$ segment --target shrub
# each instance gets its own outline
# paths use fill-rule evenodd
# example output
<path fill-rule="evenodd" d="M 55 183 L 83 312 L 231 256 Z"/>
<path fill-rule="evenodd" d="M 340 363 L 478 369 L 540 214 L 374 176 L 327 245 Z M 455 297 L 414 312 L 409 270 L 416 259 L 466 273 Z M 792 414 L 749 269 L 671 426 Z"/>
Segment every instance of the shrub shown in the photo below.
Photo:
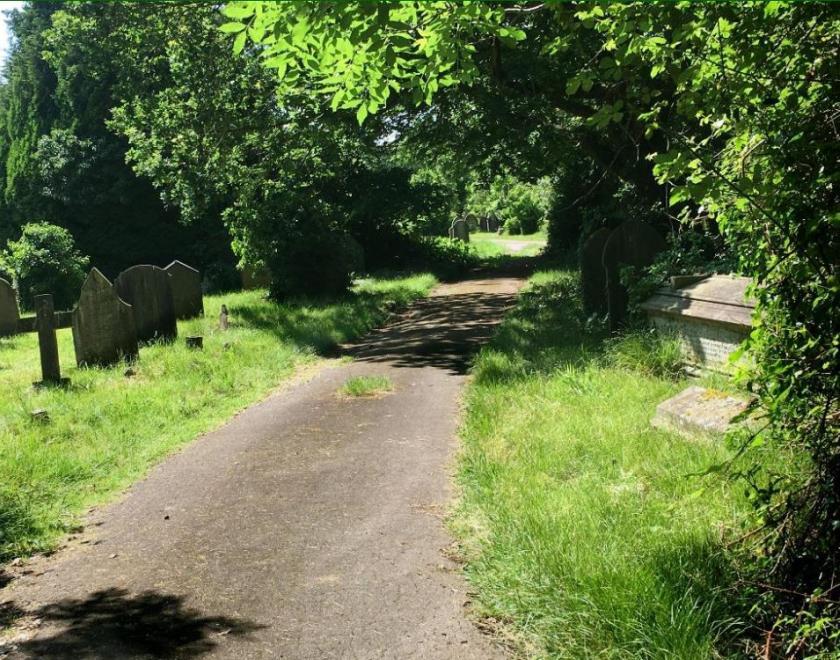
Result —
<path fill-rule="evenodd" d="M 506 233 L 513 234 L 532 234 L 539 230 L 545 218 L 545 209 L 537 188 L 531 185 L 518 183 L 512 187 L 508 193 L 502 213 Z"/>
<path fill-rule="evenodd" d="M 456 278 L 478 263 L 478 258 L 475 248 L 459 240 L 440 237 L 422 237 L 416 241 L 411 249 L 411 255 L 408 261 L 413 267 L 429 269 L 442 279 L 449 280 Z"/>
<path fill-rule="evenodd" d="M 24 225 L 19 241 L 9 241 L 5 258 L 17 280 L 22 307 L 32 309 L 34 296 L 48 293 L 53 295 L 56 309 L 69 309 L 76 303 L 90 261 L 77 250 L 73 237 L 66 229 L 46 222 L 38 222 Z"/>

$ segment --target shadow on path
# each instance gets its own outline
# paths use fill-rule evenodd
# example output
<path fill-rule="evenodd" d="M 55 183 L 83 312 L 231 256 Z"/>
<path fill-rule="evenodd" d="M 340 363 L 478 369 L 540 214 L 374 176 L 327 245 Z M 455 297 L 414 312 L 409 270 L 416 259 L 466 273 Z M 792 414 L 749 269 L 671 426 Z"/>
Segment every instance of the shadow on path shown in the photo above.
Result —
<path fill-rule="evenodd" d="M 212 651 L 220 639 L 229 636 L 244 636 L 265 626 L 245 620 L 221 616 L 204 616 L 198 611 L 185 606 L 183 596 L 169 595 L 148 591 L 133 596 L 124 590 L 114 588 L 94 593 L 84 599 L 69 599 L 56 602 L 26 613 L 48 626 L 56 625 L 59 630 L 46 636 L 18 643 L 6 652 L 9 658 L 122 658 L 143 657 L 166 658 L 194 658 Z M 0 645 L 0 657 L 4 657 L 4 649 Z"/>

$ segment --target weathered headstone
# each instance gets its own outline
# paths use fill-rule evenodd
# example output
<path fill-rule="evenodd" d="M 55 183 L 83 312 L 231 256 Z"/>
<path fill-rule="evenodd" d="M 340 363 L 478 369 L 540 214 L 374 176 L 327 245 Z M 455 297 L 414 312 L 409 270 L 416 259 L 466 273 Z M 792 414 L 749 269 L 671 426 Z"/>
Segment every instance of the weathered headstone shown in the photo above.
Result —
<path fill-rule="evenodd" d="M 627 267 L 643 268 L 652 264 L 656 256 L 666 248 L 665 240 L 651 225 L 638 221 L 630 220 L 623 223 L 612 232 L 605 243 L 602 262 L 605 270 L 607 294 L 607 303 L 610 329 L 617 329 L 627 317 L 629 299 L 627 290 L 620 282 L 621 270 Z"/>
<path fill-rule="evenodd" d="M 596 231 L 587 239 L 581 251 L 580 262 L 583 304 L 585 310 L 589 313 L 605 314 L 607 310 L 607 285 L 605 269 L 603 263 L 603 253 L 605 244 L 611 233 L 609 229 L 603 228 Z"/>
<path fill-rule="evenodd" d="M 82 287 L 79 300 L 73 312 L 72 328 L 77 365 L 108 365 L 116 363 L 121 359 L 134 359 L 138 353 L 138 344 L 133 307 L 119 298 L 111 283 L 95 267 L 89 274 Z"/>
<path fill-rule="evenodd" d="M 465 242 L 469 242 L 469 228 L 466 221 L 463 219 L 457 219 L 452 222 L 449 231 L 449 237 L 452 239 L 456 239 Z"/>
<path fill-rule="evenodd" d="M 203 295 L 201 285 L 201 277 L 199 271 L 177 260 L 169 264 L 164 270 L 169 274 L 176 316 L 179 319 L 187 319 L 202 315 L 204 311 L 203 304 Z"/>
<path fill-rule="evenodd" d="M 19 318 L 19 314 L 15 292 L 11 285 L 5 279 L 0 279 L 0 337 L 6 337 L 16 334 Z"/>
<path fill-rule="evenodd" d="M 139 264 L 124 271 L 115 280 L 114 287 L 119 297 L 133 307 L 138 341 L 149 341 L 157 339 L 169 340 L 177 338 L 177 324 L 174 303 L 169 275 L 159 267 Z"/>
<path fill-rule="evenodd" d="M 725 433 L 730 427 L 734 419 L 746 411 L 750 402 L 742 398 L 716 390 L 695 386 L 691 386 L 676 395 L 659 404 L 651 423 L 654 427 L 676 431 L 689 437 L 707 436 Z"/>
<path fill-rule="evenodd" d="M 37 385 L 54 385 L 62 383 L 54 314 L 54 307 L 53 296 L 49 294 L 43 294 L 34 296 L 34 302 L 36 313 L 36 325 L 38 334 L 40 357 L 42 372 L 42 381 Z"/>
<path fill-rule="evenodd" d="M 226 305 L 222 304 L 219 319 L 219 328 L 222 332 L 228 330 L 229 325 L 228 314 L 228 310 Z"/>

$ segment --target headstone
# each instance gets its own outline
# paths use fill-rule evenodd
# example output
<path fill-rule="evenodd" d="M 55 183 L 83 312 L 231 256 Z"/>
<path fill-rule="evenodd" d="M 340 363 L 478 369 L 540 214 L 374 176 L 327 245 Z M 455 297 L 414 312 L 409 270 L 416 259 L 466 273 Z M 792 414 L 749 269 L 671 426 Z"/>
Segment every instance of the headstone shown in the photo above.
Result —
<path fill-rule="evenodd" d="M 490 214 L 490 215 L 483 217 L 480 224 L 482 231 L 494 233 L 500 229 L 500 222 L 498 217 L 494 214 Z"/>
<path fill-rule="evenodd" d="M 143 342 L 158 339 L 169 340 L 177 338 L 177 324 L 174 303 L 169 275 L 159 267 L 147 265 L 138 265 L 123 271 L 115 280 L 114 287 L 119 297 L 132 306 L 133 310 L 138 340 Z"/>
<path fill-rule="evenodd" d="M 746 411 L 750 401 L 716 390 L 696 386 L 692 386 L 658 405 L 651 423 L 654 427 L 676 431 L 689 437 L 707 436 L 725 433 L 730 427 L 734 419 Z"/>
<path fill-rule="evenodd" d="M 656 256 L 666 248 L 665 240 L 651 225 L 637 221 L 631 220 L 623 223 L 613 230 L 604 245 L 603 262 L 606 277 L 607 303 L 610 330 L 615 330 L 622 324 L 627 315 L 629 299 L 627 291 L 620 281 L 621 272 L 625 267 L 643 268 L 652 264 Z"/>
<path fill-rule="evenodd" d="M 605 269 L 603 263 L 603 253 L 605 244 L 611 233 L 609 229 L 603 228 L 594 232 L 585 243 L 581 251 L 580 262 L 583 304 L 585 310 L 589 313 L 596 313 L 602 315 L 607 312 L 607 285 Z"/>
<path fill-rule="evenodd" d="M 188 336 L 185 343 L 188 348 L 200 350 L 203 349 L 203 336 Z"/>
<path fill-rule="evenodd" d="M 34 296 L 34 302 L 36 313 L 36 324 L 38 335 L 40 356 L 42 372 L 42 380 L 40 384 L 49 385 L 62 383 L 54 315 L 54 307 L 53 296 L 48 293 Z"/>
<path fill-rule="evenodd" d="M 98 269 L 94 268 L 89 274 L 82 287 L 79 300 L 73 312 L 73 337 L 77 364 L 81 366 L 86 365 L 108 365 L 116 363 L 121 359 L 134 359 L 138 353 L 137 331 L 132 306 L 120 299 L 112 285 Z"/>
<path fill-rule="evenodd" d="M 223 304 L 221 308 L 219 320 L 219 329 L 222 331 L 226 331 L 229 325 L 228 318 L 228 311 L 227 306 Z"/>
<path fill-rule="evenodd" d="M 11 285 L 5 279 L 0 279 L 0 337 L 6 337 L 16 334 L 19 318 L 19 314 L 15 292 Z"/>
<path fill-rule="evenodd" d="M 201 277 L 199 271 L 177 260 L 169 264 L 164 270 L 169 274 L 176 316 L 179 319 L 190 319 L 204 314 L 203 303 L 203 297 L 201 285 Z"/>
<path fill-rule="evenodd" d="M 457 219 L 453 221 L 449 230 L 449 237 L 452 239 L 456 239 L 465 242 L 469 242 L 469 227 L 464 219 Z"/>
<path fill-rule="evenodd" d="M 479 229 L 479 222 L 477 216 L 469 212 L 464 218 L 464 222 L 465 222 L 469 231 L 475 231 Z"/>

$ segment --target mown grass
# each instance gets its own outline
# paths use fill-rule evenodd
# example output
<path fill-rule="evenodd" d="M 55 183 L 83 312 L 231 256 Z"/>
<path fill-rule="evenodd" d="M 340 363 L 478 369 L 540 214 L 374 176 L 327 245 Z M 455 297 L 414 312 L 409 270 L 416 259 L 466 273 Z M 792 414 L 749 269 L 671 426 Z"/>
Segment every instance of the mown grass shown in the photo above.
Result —
<path fill-rule="evenodd" d="M 384 280 L 366 280 L 358 284 L 351 296 L 335 301 L 298 301 L 280 305 L 268 302 L 261 291 L 235 293 L 205 298 L 206 318 L 179 323 L 180 339 L 172 345 L 145 346 L 129 377 L 123 364 L 110 368 L 76 369 L 70 330 L 59 331 L 59 346 L 64 374 L 73 381 L 67 389 L 34 389 L 31 384 L 40 377 L 36 335 L 23 335 L 0 342 L 0 561 L 52 548 L 61 535 L 77 526 L 86 507 L 105 501 L 144 474 L 149 467 L 180 446 L 231 417 L 238 410 L 258 400 L 299 368 L 337 344 L 362 334 L 385 318 L 389 310 L 425 294 L 436 282 L 430 274 Z M 217 319 L 222 303 L 230 310 L 230 330 L 220 333 Z M 198 351 L 185 348 L 183 336 L 204 335 L 204 350 Z M 51 420 L 47 423 L 32 420 L 31 411 L 45 408 Z"/>
<path fill-rule="evenodd" d="M 483 232 L 475 232 L 470 235 L 471 244 L 480 259 L 491 259 L 506 256 L 531 257 L 538 255 L 544 249 L 546 242 L 546 235 L 541 232 L 529 235 L 512 235 Z M 513 250 L 508 245 L 513 242 L 518 243 L 535 243 L 517 251 Z"/>
<path fill-rule="evenodd" d="M 739 489 L 720 475 L 698 476 L 732 456 L 722 443 L 693 443 L 648 425 L 657 404 L 686 385 L 674 372 L 670 345 L 655 346 L 633 337 L 631 346 L 605 342 L 602 332 L 587 326 L 579 307 L 577 274 L 556 271 L 537 274 L 491 345 L 479 354 L 469 388 L 458 479 L 463 494 L 450 521 L 463 546 L 467 575 L 477 593 L 477 615 L 490 619 L 514 640 L 519 650 L 530 657 L 581 658 L 708 658 L 723 654 L 744 627 L 745 613 L 740 607 L 735 587 L 736 571 L 722 545 L 748 520 L 749 508 Z"/>
<path fill-rule="evenodd" d="M 392 381 L 387 376 L 374 375 L 372 376 L 358 376 L 350 378 L 343 385 L 341 391 L 345 396 L 356 397 L 374 396 L 380 394 L 391 391 L 393 387 Z"/>

